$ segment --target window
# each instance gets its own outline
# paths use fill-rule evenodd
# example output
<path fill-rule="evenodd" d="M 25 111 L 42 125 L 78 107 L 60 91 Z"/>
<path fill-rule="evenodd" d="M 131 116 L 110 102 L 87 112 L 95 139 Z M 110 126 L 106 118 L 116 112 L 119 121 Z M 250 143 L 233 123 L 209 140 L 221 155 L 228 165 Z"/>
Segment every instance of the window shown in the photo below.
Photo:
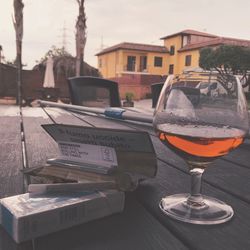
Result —
<path fill-rule="evenodd" d="M 147 70 L 147 56 L 140 56 L 140 72 L 143 72 Z"/>
<path fill-rule="evenodd" d="M 128 56 L 127 59 L 127 71 L 133 71 L 134 73 L 135 69 L 136 61 L 136 57 L 134 56 Z"/>
<path fill-rule="evenodd" d="M 174 55 L 175 53 L 175 46 L 171 45 L 173 46 L 170 46 L 170 55 Z"/>
<path fill-rule="evenodd" d="M 162 67 L 162 57 L 154 57 L 154 66 L 157 67 Z"/>
<path fill-rule="evenodd" d="M 187 55 L 185 58 L 185 66 L 191 66 L 191 62 L 192 56 L 191 55 Z"/>
<path fill-rule="evenodd" d="M 191 40 L 191 36 L 189 34 L 188 36 L 186 35 L 182 37 L 182 47 L 186 46 L 186 45 L 190 44 Z"/>
<path fill-rule="evenodd" d="M 182 47 L 188 44 L 188 36 L 183 36 L 182 41 Z"/>
<path fill-rule="evenodd" d="M 174 66 L 175 65 L 171 64 L 169 66 L 169 74 L 173 74 L 174 72 Z"/>

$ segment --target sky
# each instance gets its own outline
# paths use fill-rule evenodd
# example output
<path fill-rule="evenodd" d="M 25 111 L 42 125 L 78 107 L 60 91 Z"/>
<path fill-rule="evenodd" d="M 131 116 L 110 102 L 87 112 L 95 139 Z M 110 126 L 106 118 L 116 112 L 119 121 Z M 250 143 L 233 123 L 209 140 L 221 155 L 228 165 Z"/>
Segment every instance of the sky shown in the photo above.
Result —
<path fill-rule="evenodd" d="M 130 42 L 159 45 L 163 45 L 163 41 L 159 39 L 164 36 L 179 32 L 186 29 L 192 29 L 221 36 L 238 38 L 250 40 L 250 15 L 249 17 L 250 4 L 250 0 L 140 0 L 85 0 L 85 9 L 87 17 L 87 41 L 85 49 L 85 61 L 91 65 L 97 68 L 97 57 L 94 55 L 102 49 L 123 42 Z M 23 10 L 24 16 L 23 57 L 23 63 L 27 64 L 26 69 L 32 68 L 40 58 L 42 58 L 52 45 L 58 47 L 62 47 L 64 37 L 66 41 L 66 49 L 75 57 L 75 24 L 78 13 L 78 6 L 76 0 L 23 0 L 25 5 Z M 4 57 L 8 60 L 14 60 L 16 52 L 15 41 L 15 31 L 12 23 L 13 7 L 13 0 L 0 0 L 0 45 L 2 45 Z"/>

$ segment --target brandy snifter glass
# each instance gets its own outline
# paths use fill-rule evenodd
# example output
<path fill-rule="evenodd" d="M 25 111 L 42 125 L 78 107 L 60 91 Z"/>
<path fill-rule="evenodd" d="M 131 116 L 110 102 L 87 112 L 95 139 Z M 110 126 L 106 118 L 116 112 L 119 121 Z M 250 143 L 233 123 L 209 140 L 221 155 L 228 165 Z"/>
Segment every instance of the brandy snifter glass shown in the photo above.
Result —
<path fill-rule="evenodd" d="M 156 133 L 163 144 L 168 147 L 185 160 L 189 168 L 191 177 L 191 190 L 190 194 L 177 194 L 165 197 L 161 200 L 160 205 L 161 210 L 169 216 L 178 220 L 195 224 L 217 224 L 225 222 L 231 219 L 233 215 L 233 210 L 230 206 L 215 198 L 206 196 L 201 194 L 201 178 L 204 171 L 214 160 L 227 154 L 241 144 L 249 130 L 247 107 L 244 93 L 240 81 L 232 75 L 221 75 L 208 72 L 193 75 L 189 73 L 177 76 L 169 75 L 163 87 L 155 110 L 153 123 Z"/>

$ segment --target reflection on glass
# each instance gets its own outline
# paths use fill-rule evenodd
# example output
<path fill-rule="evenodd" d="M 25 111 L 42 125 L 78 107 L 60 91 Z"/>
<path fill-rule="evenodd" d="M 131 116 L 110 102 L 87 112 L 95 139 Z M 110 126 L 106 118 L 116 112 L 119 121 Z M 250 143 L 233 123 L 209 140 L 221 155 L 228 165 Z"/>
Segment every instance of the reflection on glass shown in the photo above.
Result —
<path fill-rule="evenodd" d="M 81 103 L 83 106 L 92 107 L 109 107 L 110 105 L 110 90 L 104 87 L 88 86 L 83 87 L 85 88 L 81 88 L 82 93 L 80 94 L 82 100 Z"/>

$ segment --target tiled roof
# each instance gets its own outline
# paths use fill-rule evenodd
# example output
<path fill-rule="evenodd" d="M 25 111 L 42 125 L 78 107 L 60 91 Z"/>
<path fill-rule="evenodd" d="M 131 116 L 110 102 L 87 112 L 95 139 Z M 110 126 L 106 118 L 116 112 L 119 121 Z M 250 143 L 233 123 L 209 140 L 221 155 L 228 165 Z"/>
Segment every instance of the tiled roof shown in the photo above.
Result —
<path fill-rule="evenodd" d="M 121 49 L 142 51 L 153 52 L 168 53 L 168 52 L 167 48 L 163 46 L 153 45 L 144 44 L 134 43 L 123 42 L 123 43 L 118 44 L 111 47 L 109 47 L 103 50 L 96 54 L 96 56 L 98 56 L 107 53 L 117 50 Z"/>
<path fill-rule="evenodd" d="M 250 47 L 250 40 L 246 40 L 231 38 L 222 37 L 219 37 L 212 39 L 208 41 L 200 42 L 201 43 L 188 44 L 182 48 L 177 51 L 186 51 L 200 48 L 204 47 L 222 45 L 232 45 L 239 46 Z"/>
<path fill-rule="evenodd" d="M 194 35 L 208 37 L 214 38 L 218 37 L 218 36 L 211 34 L 203 32 L 195 31 L 196 30 L 186 29 L 188 30 L 184 30 L 180 32 L 169 35 L 161 38 L 162 39 L 164 40 L 165 39 L 173 37 L 179 35 Z"/>

